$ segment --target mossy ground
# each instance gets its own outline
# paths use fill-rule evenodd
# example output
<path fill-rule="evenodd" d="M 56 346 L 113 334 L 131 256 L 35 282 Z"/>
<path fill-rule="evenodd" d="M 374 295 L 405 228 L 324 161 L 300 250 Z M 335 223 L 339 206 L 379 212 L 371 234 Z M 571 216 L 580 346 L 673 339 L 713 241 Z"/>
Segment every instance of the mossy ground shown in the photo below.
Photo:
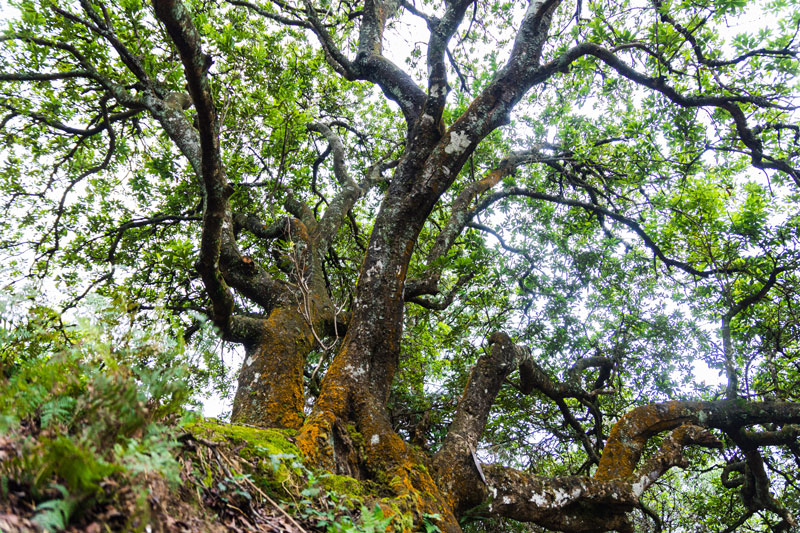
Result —
<path fill-rule="evenodd" d="M 125 488 L 124 478 L 111 477 L 101 483 L 104 489 L 94 505 L 73 516 L 66 531 L 99 531 L 148 530 L 157 532 L 222 531 L 228 530 L 297 532 L 328 531 L 374 531 L 362 528 L 363 520 L 380 522 L 381 513 L 374 510 L 379 501 L 374 485 L 345 476 L 316 471 L 304 464 L 297 446 L 293 442 L 294 432 L 290 430 L 266 429 L 223 423 L 216 420 L 201 418 L 175 428 L 179 445 L 174 447 L 174 454 L 181 467 L 179 484 L 169 483 L 154 472 L 141 486 L 145 489 L 135 493 Z M 7 480 L 6 484 L 16 491 L 11 499 L 0 503 L 0 527 L 3 531 L 26 532 L 40 531 L 32 521 L 38 505 L 22 484 Z M 396 517 L 386 531 L 411 530 L 402 524 L 404 518 L 384 503 L 379 503 L 385 514 Z"/>
<path fill-rule="evenodd" d="M 373 509 L 377 505 L 392 515 L 398 514 L 396 509 L 392 510 L 384 503 L 379 501 L 382 495 L 374 483 L 360 481 L 352 477 L 317 471 L 303 463 L 302 454 L 294 442 L 295 430 L 265 429 L 225 423 L 212 419 L 201 419 L 186 426 L 187 431 L 197 440 L 217 447 L 221 453 L 235 453 L 243 473 L 249 476 L 257 487 L 292 512 L 312 521 L 316 516 L 322 524 L 334 522 L 339 518 L 353 522 L 362 509 Z"/>

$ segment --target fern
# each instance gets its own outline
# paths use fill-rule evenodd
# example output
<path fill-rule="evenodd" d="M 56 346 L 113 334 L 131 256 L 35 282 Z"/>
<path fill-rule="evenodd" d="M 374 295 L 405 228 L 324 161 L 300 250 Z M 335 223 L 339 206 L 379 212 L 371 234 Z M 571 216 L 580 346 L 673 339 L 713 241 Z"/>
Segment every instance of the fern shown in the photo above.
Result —
<path fill-rule="evenodd" d="M 112 480 L 118 485 L 131 487 L 137 506 L 132 512 L 147 511 L 147 481 L 159 476 L 174 485 L 180 484 L 180 466 L 173 456 L 175 428 L 167 426 L 182 416 L 184 407 L 192 395 L 183 344 L 175 341 L 169 329 L 138 329 L 119 327 L 131 316 L 104 300 L 97 300 L 101 304 L 76 318 L 77 322 L 56 332 L 54 326 L 60 317 L 45 308 L 28 309 L 27 313 L 4 314 L 0 322 L 0 432 L 12 438 L 20 452 L 9 460 L 0 462 L 0 488 L 12 481 L 16 486 L 25 487 L 33 499 L 41 501 L 35 511 L 35 522 L 46 531 L 66 530 L 79 514 L 99 503 L 109 503 L 109 496 L 100 488 L 104 480 Z M 0 290 L 0 310 L 10 308 Z"/>
<path fill-rule="evenodd" d="M 41 425 L 45 428 L 50 427 L 55 424 L 59 424 L 68 425 L 71 420 L 76 404 L 76 399 L 68 396 L 64 396 L 53 399 L 41 406 Z"/>
<path fill-rule="evenodd" d="M 55 483 L 53 487 L 62 493 L 62 499 L 55 499 L 46 501 L 40 504 L 36 507 L 37 513 L 31 520 L 48 532 L 62 531 L 68 526 L 69 520 L 76 508 L 78 503 L 75 498 L 71 497 L 66 488 Z"/>

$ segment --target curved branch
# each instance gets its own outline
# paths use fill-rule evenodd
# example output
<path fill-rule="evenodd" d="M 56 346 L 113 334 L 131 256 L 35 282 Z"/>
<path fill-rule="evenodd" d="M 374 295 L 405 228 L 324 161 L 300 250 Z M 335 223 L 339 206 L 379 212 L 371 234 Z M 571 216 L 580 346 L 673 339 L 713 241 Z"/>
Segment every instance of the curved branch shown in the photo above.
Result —
<path fill-rule="evenodd" d="M 356 183 L 351 179 L 347 170 L 345 161 L 344 146 L 340 138 L 327 125 L 320 123 L 310 123 L 305 127 L 310 131 L 322 134 L 328 143 L 329 147 L 332 151 L 334 156 L 334 176 L 341 185 L 345 185 L 351 187 L 357 187 Z"/>
<path fill-rule="evenodd" d="M 117 36 L 110 24 L 108 14 L 104 5 L 100 4 L 102 10 L 105 16 L 101 17 L 88 0 L 80 0 L 80 3 L 85 12 L 94 23 L 94 26 L 86 21 L 81 21 L 87 28 L 101 36 L 110 43 L 125 65 L 138 80 L 148 86 L 152 84 L 150 77 L 139 58 L 128 49 Z"/>
<path fill-rule="evenodd" d="M 792 51 L 788 46 L 781 49 L 773 49 L 761 48 L 749 51 L 731 59 L 725 60 L 716 60 L 706 57 L 698 41 L 693 32 L 697 30 L 701 25 L 696 26 L 693 30 L 689 30 L 674 19 L 667 11 L 663 9 L 663 2 L 660 0 L 653 0 L 653 4 L 659 13 L 660 20 L 671 25 L 675 30 L 685 38 L 692 48 L 699 63 L 714 68 L 735 65 L 749 58 L 761 56 L 784 57 L 797 57 L 797 52 Z"/>
<path fill-rule="evenodd" d="M 395 0 L 369 0 L 365 3 L 362 15 L 357 58 L 353 61 L 348 60 L 336 44 L 334 39 L 317 17 L 310 3 L 306 0 L 308 19 L 325 52 L 326 58 L 333 68 L 348 80 L 360 79 L 376 83 L 387 97 L 399 105 L 407 123 L 412 124 L 419 116 L 427 97 L 413 79 L 393 63 L 381 55 L 383 34 L 388 17 L 395 12 L 398 6 Z"/>
<path fill-rule="evenodd" d="M 434 457 L 433 464 L 440 480 L 439 486 L 454 500 L 454 507 L 456 514 L 479 503 L 484 497 L 485 488 L 473 482 L 477 476 L 473 455 L 488 418 L 490 409 L 506 377 L 516 369 L 522 359 L 527 357 L 526 353 L 512 342 L 508 334 L 497 332 L 490 336 L 489 343 L 492 347 L 490 351 L 481 356 L 471 371 L 468 383 L 459 401 L 451 424 L 440 449 Z"/>
<path fill-rule="evenodd" d="M 368 170 L 366 178 L 361 185 L 357 184 L 348 173 L 345 161 L 345 149 L 340 137 L 325 124 L 317 123 L 311 123 L 306 126 L 310 131 L 322 134 L 328 142 L 328 148 L 325 152 L 332 151 L 334 158 L 333 170 L 336 179 L 343 188 L 329 203 L 323 215 L 317 224 L 319 236 L 318 250 L 321 254 L 326 251 L 337 234 L 347 215 L 356 202 L 360 198 L 381 179 L 381 172 L 387 169 L 392 165 L 381 162 L 371 166 Z"/>
<path fill-rule="evenodd" d="M 48 260 L 48 265 L 52 256 L 52 252 L 59 249 L 60 245 L 60 228 L 61 222 L 65 209 L 67 197 L 74 187 L 79 183 L 91 175 L 99 173 L 107 169 L 111 162 L 116 150 L 116 133 L 110 123 L 108 117 L 105 106 L 105 100 L 101 100 L 101 106 L 104 118 L 104 125 L 109 137 L 107 150 L 103 160 L 98 164 L 86 170 L 70 181 L 69 185 L 63 191 L 56 210 L 55 217 L 52 227 L 52 231 L 54 243 L 45 253 L 49 255 Z M 43 236 L 39 243 L 40 245 L 44 242 L 45 236 Z"/>
<path fill-rule="evenodd" d="M 778 170 L 787 174 L 800 186 L 800 172 L 784 160 L 775 159 L 763 153 L 763 144 L 748 125 L 746 117 L 740 106 L 743 103 L 756 105 L 760 107 L 783 109 L 787 108 L 771 102 L 764 98 L 752 96 L 711 96 L 707 95 L 685 96 L 667 84 L 662 77 L 650 77 L 637 71 L 626 64 L 609 50 L 591 43 L 583 43 L 567 54 L 591 55 L 602 61 L 622 76 L 640 85 L 659 92 L 674 103 L 684 107 L 714 107 L 725 110 L 732 118 L 740 140 L 749 149 L 753 165 L 757 168 Z"/>
<path fill-rule="evenodd" d="M 244 7 L 258 14 L 263 17 L 274 21 L 284 25 L 312 29 L 312 26 L 308 22 L 296 19 L 293 19 L 273 13 L 253 3 L 241 0 L 227 0 L 228 3 L 235 6 Z"/>
<path fill-rule="evenodd" d="M 426 258 L 428 271 L 425 277 L 406 281 L 404 295 L 407 302 L 424 294 L 438 294 L 438 284 L 442 274 L 441 259 L 445 257 L 457 238 L 479 210 L 471 207 L 474 201 L 482 194 L 494 187 L 504 178 L 514 173 L 519 166 L 538 160 L 539 153 L 536 149 L 526 151 L 517 152 L 502 160 L 498 166 L 488 173 L 485 177 L 466 186 L 453 201 L 451 205 L 451 213 L 445 225 L 438 234 L 434 243 Z"/>
<path fill-rule="evenodd" d="M 7 104 L 3 103 L 3 107 L 18 116 L 25 116 L 54 129 L 67 133 L 84 137 L 89 137 L 107 130 L 111 124 L 131 118 L 143 112 L 144 108 L 131 109 L 104 117 L 98 125 L 93 127 L 87 127 L 83 129 L 72 127 L 36 112 L 23 110 Z M 96 119 L 90 122 L 90 124 L 96 122 Z"/>
<path fill-rule="evenodd" d="M 448 52 L 448 44 L 463 19 L 467 9 L 476 0 L 460 0 L 446 3 L 446 11 L 441 19 L 428 19 L 428 26 L 431 32 L 427 50 L 428 84 L 428 97 L 424 109 L 424 113 L 434 118 L 433 124 L 439 124 L 449 89 L 445 64 L 445 58 Z"/>
<path fill-rule="evenodd" d="M 718 447 L 719 443 L 701 426 L 685 425 L 678 428 L 667 437 L 659 450 L 635 475 L 624 479 L 604 480 L 573 476 L 546 478 L 495 465 L 484 466 L 487 482 L 487 496 L 491 494 L 490 514 L 539 524 L 549 528 L 570 532 L 582 532 L 615 530 L 629 532 L 633 530 L 626 513 L 639 506 L 639 495 L 672 466 L 685 466 L 687 462 L 682 450 L 689 445 L 696 445 Z"/>
<path fill-rule="evenodd" d="M 191 221 L 197 221 L 201 220 L 199 217 L 178 215 L 163 215 L 129 221 L 124 223 L 116 229 L 106 234 L 109 236 L 113 234 L 115 235 L 107 255 L 107 261 L 113 265 L 115 261 L 116 250 L 126 231 L 134 228 L 161 224 L 166 222 L 171 223 L 175 223 Z"/>
<path fill-rule="evenodd" d="M 179 52 L 184 68 L 188 89 L 197 112 L 201 152 L 201 173 L 205 194 L 202 237 L 197 267 L 212 302 L 214 323 L 224 332 L 230 331 L 233 297 L 219 270 L 219 261 L 224 225 L 228 225 L 227 230 L 232 230 L 228 214 L 228 197 L 230 192 L 225 175 L 220 152 L 217 117 L 207 76 L 212 59 L 202 51 L 200 37 L 185 6 L 177 0 L 152 0 L 156 13 Z"/>
<path fill-rule="evenodd" d="M 777 281 L 777 276 L 787 268 L 776 268 L 772 270 L 768 279 L 763 285 L 759 291 L 734 304 L 721 318 L 721 334 L 723 346 L 723 354 L 725 362 L 725 369 L 728 382 L 726 388 L 726 398 L 731 399 L 736 397 L 738 393 L 738 377 L 735 366 L 734 355 L 734 350 L 731 338 L 731 322 L 735 316 L 742 312 L 749 307 L 757 303 L 766 296 Z"/>
<path fill-rule="evenodd" d="M 773 431 L 743 431 L 737 438 L 737 444 L 743 447 L 750 447 L 754 448 L 766 446 L 773 446 L 788 445 L 797 442 L 800 437 L 800 426 L 796 425 L 788 425 L 780 429 Z"/>
<path fill-rule="evenodd" d="M 784 402 L 745 402 L 737 399 L 704 402 L 700 401 L 675 401 L 639 407 L 625 414 L 615 425 L 611 432 L 599 465 L 594 477 L 600 480 L 607 480 L 623 478 L 633 474 L 638 463 L 644 446 L 649 438 L 656 434 L 688 423 L 721 430 L 733 436 L 738 435 L 741 428 L 768 422 L 797 424 L 800 420 L 800 404 Z"/>
<path fill-rule="evenodd" d="M 420 306 L 428 309 L 441 311 L 447 309 L 453 302 L 458 291 L 474 277 L 474 273 L 470 273 L 460 277 L 456 282 L 451 290 L 442 298 L 438 301 L 433 301 L 416 296 L 414 297 L 406 297 L 405 301 L 416 304 Z"/>
<path fill-rule="evenodd" d="M 750 403 L 723 400 L 715 402 L 698 402 L 680 401 L 649 405 L 635 409 L 624 416 L 614 425 L 596 474 L 592 478 L 571 476 L 544 478 L 497 465 L 474 465 L 471 452 L 475 443 L 474 430 L 457 418 L 451 426 L 454 436 L 448 436 L 434 463 L 435 467 L 447 474 L 447 487 L 459 509 L 489 500 L 489 514 L 532 522 L 563 531 L 592 531 L 612 529 L 631 531 L 626 513 L 638 506 L 640 496 L 672 466 L 684 467 L 689 463 L 683 451 L 689 445 L 717 448 L 723 446 L 707 429 L 716 428 L 735 435 L 745 426 L 763 423 L 767 420 L 785 422 L 800 419 L 800 405 L 776 402 Z M 755 464 L 749 467 L 751 484 L 746 495 L 752 506 L 770 510 L 780 515 L 788 525 L 794 523 L 792 516 L 770 496 L 766 478 Z M 671 430 L 659 450 L 639 466 L 641 453 L 649 438 L 659 433 Z M 497 336 L 496 341 L 507 348 L 513 345 L 507 337 Z M 462 401 L 470 397 L 471 382 L 465 391 Z M 479 420 L 457 413 L 472 424 Z M 476 415 L 481 416 L 484 410 L 479 407 Z M 492 349 L 492 356 L 496 356 L 497 347 Z"/>

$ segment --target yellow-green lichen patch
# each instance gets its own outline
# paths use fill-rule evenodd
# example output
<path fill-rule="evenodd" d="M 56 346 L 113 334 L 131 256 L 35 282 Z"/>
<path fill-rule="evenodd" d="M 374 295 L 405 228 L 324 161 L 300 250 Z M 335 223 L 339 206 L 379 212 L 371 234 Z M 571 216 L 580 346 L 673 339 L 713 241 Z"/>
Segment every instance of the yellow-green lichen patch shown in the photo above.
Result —
<path fill-rule="evenodd" d="M 302 464 L 302 454 L 292 440 L 296 432 L 292 430 L 264 429 L 232 424 L 220 423 L 212 419 L 206 419 L 187 425 L 187 430 L 199 437 L 217 442 L 225 442 L 237 450 L 237 455 L 255 466 L 255 471 L 249 472 L 257 483 L 269 491 L 275 493 L 298 493 L 307 482 L 306 477 L 311 474 L 311 468 Z M 349 508 L 358 508 L 365 498 L 369 498 L 369 491 L 362 482 L 348 476 L 326 474 L 316 477 L 318 485 L 327 492 L 337 494 Z"/>

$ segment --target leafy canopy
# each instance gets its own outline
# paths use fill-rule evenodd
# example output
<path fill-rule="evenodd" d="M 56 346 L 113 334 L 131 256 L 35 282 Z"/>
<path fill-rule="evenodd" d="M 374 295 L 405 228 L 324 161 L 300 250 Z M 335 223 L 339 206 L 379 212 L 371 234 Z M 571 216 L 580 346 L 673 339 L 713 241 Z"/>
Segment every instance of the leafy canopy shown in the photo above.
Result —
<path fill-rule="evenodd" d="M 723 397 L 734 378 L 742 398 L 799 401 L 797 268 L 800 231 L 798 177 L 777 164 L 798 158 L 796 32 L 800 15 L 792 2 L 595 2 L 559 5 L 543 55 L 552 60 L 582 41 L 613 50 L 641 79 L 594 55 L 585 55 L 523 96 L 504 128 L 495 130 L 480 143 L 453 184 L 434 207 L 413 249 L 409 279 L 440 271 L 439 295 L 406 305 L 401 365 L 390 399 L 394 428 L 430 450 L 439 447 L 471 369 L 491 331 L 512 331 L 515 342 L 529 347 L 539 366 L 566 382 L 574 363 L 596 355 L 613 361 L 612 369 L 590 368 L 576 379 L 597 398 L 590 408 L 574 398 L 553 402 L 539 394 L 520 398 L 512 386 L 501 391 L 478 452 L 547 475 L 585 473 L 614 422 L 634 406 L 673 399 Z M 176 49 L 147 2 L 129 0 L 113 3 L 21 0 L 7 3 L 15 11 L 0 38 L 0 143 L 0 198 L 8 214 L 0 219 L 3 272 L 9 282 L 32 281 L 46 301 L 70 308 L 92 293 L 128 300 L 144 324 L 164 322 L 190 343 L 210 342 L 197 332 L 212 305 L 194 266 L 199 252 L 204 190 L 195 170 L 149 107 L 151 98 L 173 99 L 184 118 L 197 120 L 196 110 L 180 103 L 186 80 Z M 292 202 L 303 203 L 319 219 L 341 186 L 330 142 L 306 126 L 313 121 L 330 125 L 346 148 L 343 167 L 360 182 L 379 166 L 386 173 L 352 209 L 322 258 L 327 291 L 343 317 L 351 312 L 361 261 L 396 158 L 408 145 L 402 113 L 369 82 L 347 80 L 332 69 L 321 46 L 300 23 L 301 5 L 187 1 L 211 64 L 208 77 L 218 116 L 221 155 L 231 189 L 230 210 L 258 216 L 264 228 L 290 214 Z M 452 124 L 502 69 L 523 6 L 489 0 L 478 2 L 448 51 L 451 90 L 442 117 L 444 128 Z M 652 507 L 678 525 L 705 515 L 710 523 L 726 523 L 727 505 L 748 512 L 718 478 L 663 478 L 684 495 L 670 504 L 659 488 L 649 496 Z M 437 12 L 439 2 L 406 3 L 387 29 L 393 44 L 385 53 L 425 87 L 427 46 L 418 39 L 420 11 Z M 300 239 L 282 239 L 273 247 L 251 232 L 240 232 L 238 248 L 282 284 L 296 284 Z M 469 223 L 445 253 L 436 255 L 436 239 L 452 217 L 462 191 L 525 150 L 529 158 L 506 174 L 496 189 L 472 199 Z M 333 43 L 346 52 L 356 51 L 360 15 L 346 3 L 321 2 L 316 9 Z M 797 508 L 796 446 L 765 451 L 768 474 L 779 479 L 776 499 Z M 334 334 L 306 359 L 306 392 L 313 397 L 340 339 Z M 724 106 L 694 105 L 688 100 L 735 99 L 758 137 L 758 155 Z M 723 468 L 715 456 L 699 452 L 692 458 L 694 471 Z M 258 316 L 259 306 L 237 294 L 236 312 Z M 74 416 L 75 406 L 53 404 L 47 417 Z M 193 367 L 193 377 L 218 370 L 218 360 Z M 760 27 L 752 23 L 758 10 L 770 22 Z M 755 515 L 750 523 L 754 529 L 770 519 Z M 94 481 L 75 478 L 73 484 L 89 488 Z M 742 458 L 729 450 L 730 464 Z"/>

